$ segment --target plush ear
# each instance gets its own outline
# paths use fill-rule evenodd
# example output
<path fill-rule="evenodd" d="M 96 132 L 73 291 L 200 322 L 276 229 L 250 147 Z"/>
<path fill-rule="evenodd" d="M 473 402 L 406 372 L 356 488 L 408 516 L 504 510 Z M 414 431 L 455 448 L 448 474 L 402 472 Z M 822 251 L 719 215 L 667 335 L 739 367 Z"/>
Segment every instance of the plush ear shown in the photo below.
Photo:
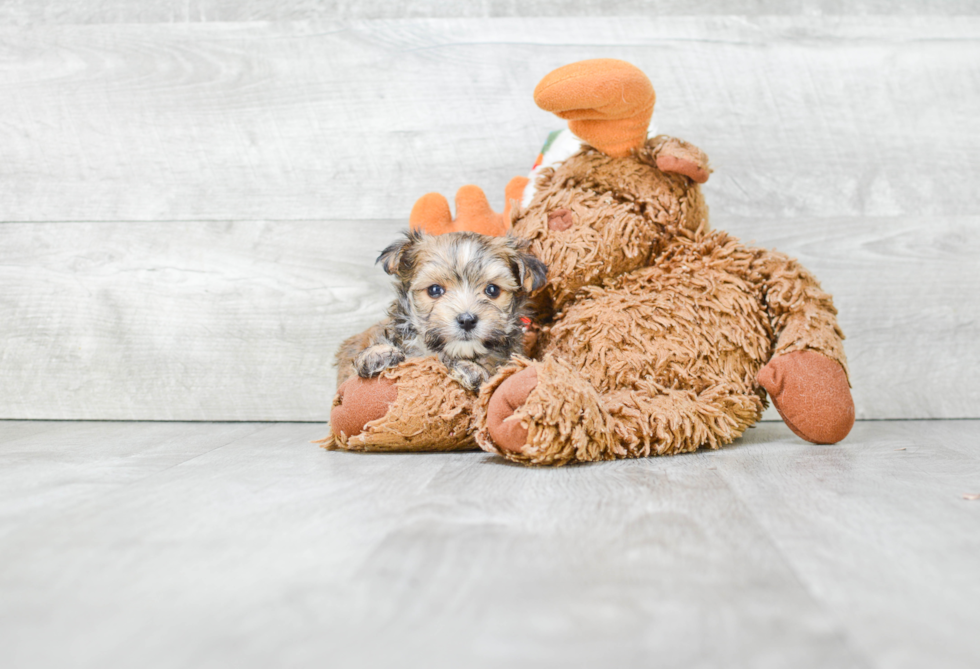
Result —
<path fill-rule="evenodd" d="M 664 172 L 671 172 L 686 176 L 696 183 L 705 183 L 708 179 L 711 172 L 707 156 L 704 152 L 694 145 L 675 138 L 670 138 L 660 146 L 656 156 L 656 167 Z"/>
<path fill-rule="evenodd" d="M 375 262 L 380 263 L 387 274 L 401 276 L 409 275 L 414 265 L 414 251 L 417 244 L 422 241 L 424 234 L 420 231 L 414 229 L 404 233 L 404 239 L 395 242 L 383 250 Z"/>
<path fill-rule="evenodd" d="M 532 292 L 540 288 L 545 284 L 547 277 L 547 266 L 536 257 L 526 251 L 530 241 L 514 237 L 508 235 L 506 239 L 507 244 L 513 253 L 511 264 L 519 285 L 527 292 Z"/>

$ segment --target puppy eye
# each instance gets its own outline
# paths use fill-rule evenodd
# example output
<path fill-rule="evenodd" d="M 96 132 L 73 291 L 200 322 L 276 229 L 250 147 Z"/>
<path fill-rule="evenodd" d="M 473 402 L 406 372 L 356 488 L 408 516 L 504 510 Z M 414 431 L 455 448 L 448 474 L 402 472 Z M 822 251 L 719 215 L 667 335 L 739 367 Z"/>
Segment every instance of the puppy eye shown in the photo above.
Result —
<path fill-rule="evenodd" d="M 427 288 L 427 293 L 429 297 L 433 298 L 437 298 L 441 296 L 445 293 L 445 289 L 441 286 L 436 284 L 433 284 Z"/>
<path fill-rule="evenodd" d="M 496 298 L 500 295 L 501 289 L 494 284 L 489 284 L 484 291 L 487 296 L 492 299 Z"/>

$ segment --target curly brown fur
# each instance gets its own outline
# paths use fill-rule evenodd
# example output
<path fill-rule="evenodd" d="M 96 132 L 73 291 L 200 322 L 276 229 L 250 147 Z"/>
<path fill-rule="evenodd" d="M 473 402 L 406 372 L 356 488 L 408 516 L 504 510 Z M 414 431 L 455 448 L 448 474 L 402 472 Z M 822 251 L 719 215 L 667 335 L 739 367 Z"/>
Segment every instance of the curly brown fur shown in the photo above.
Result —
<path fill-rule="evenodd" d="M 468 232 L 449 233 L 435 236 L 413 230 L 384 250 L 378 259 L 385 271 L 395 277 L 396 298 L 388 310 L 388 318 L 371 330 L 344 343 L 337 358 L 352 359 L 353 369 L 361 378 L 371 378 L 409 358 L 436 355 L 450 370 L 450 375 L 468 390 L 475 391 L 514 355 L 523 352 L 523 322 L 529 293 L 543 285 L 546 277 L 546 267 L 527 251 L 528 241 L 512 237 L 491 237 Z"/>
<path fill-rule="evenodd" d="M 449 380 L 449 370 L 434 357 L 409 359 L 395 368 L 388 369 L 380 374 L 380 383 L 391 383 L 397 390 L 396 397 L 385 414 L 366 423 L 357 435 L 347 435 L 334 424 L 334 413 L 344 401 L 340 392 L 335 396 L 331 416 L 332 434 L 318 443 L 328 450 L 379 451 L 451 451 L 477 448 L 472 435 L 473 406 L 476 396 Z M 351 379 L 351 384 L 364 383 L 361 378 Z"/>
<path fill-rule="evenodd" d="M 483 386 L 473 405 L 475 438 L 480 447 L 521 463 L 546 465 L 687 452 L 729 444 L 760 417 L 767 399 L 759 377 L 783 356 L 808 354 L 839 363 L 846 373 L 846 362 L 832 299 L 800 264 L 780 253 L 747 246 L 723 232 L 708 230 L 707 211 L 696 179 L 676 171 L 682 169 L 701 179 L 710 171 L 703 152 L 679 140 L 658 136 L 626 158 L 612 158 L 587 147 L 554 169 L 543 170 L 529 205 L 514 212 L 513 233 L 530 241 L 529 250 L 549 266 L 551 277 L 533 299 L 540 327 L 532 358 L 516 357 Z M 834 443 L 847 429 L 829 441 L 797 432 L 814 443 Z M 808 394 L 800 411 L 808 413 Z"/>
<path fill-rule="evenodd" d="M 605 279 L 644 267 L 676 236 L 688 237 L 698 229 L 707 230 L 707 209 L 698 186 L 682 175 L 664 172 L 655 165 L 662 151 L 679 146 L 678 140 L 658 135 L 628 158 L 614 158 L 588 147 L 568 159 L 557 168 L 543 170 L 537 182 L 534 199 L 515 221 L 514 233 L 531 240 L 531 252 L 548 265 L 554 278 L 535 299 L 537 309 L 556 312 L 583 287 L 601 284 Z"/>
<path fill-rule="evenodd" d="M 523 463 L 548 464 L 677 453 L 730 443 L 761 416 L 766 396 L 755 377 L 772 357 L 799 350 L 815 351 L 847 367 L 832 301 L 812 276 L 795 261 L 779 253 L 746 246 L 725 233 L 708 231 L 707 214 L 698 186 L 687 177 L 662 171 L 657 165 L 662 150 L 699 156 L 699 151 L 674 139 L 656 137 L 629 157 L 616 160 L 587 147 L 554 170 L 543 171 L 535 197 L 515 222 L 515 233 L 533 240 L 531 249 L 551 267 L 553 276 L 543 291 L 540 317 L 545 321 L 534 360 L 518 361 L 504 369 L 482 392 L 477 405 L 480 447 Z M 510 375 L 529 365 L 537 371 L 537 383 L 513 414 L 526 431 L 526 443 L 516 450 L 499 449 L 487 428 L 487 404 L 495 389 Z"/>

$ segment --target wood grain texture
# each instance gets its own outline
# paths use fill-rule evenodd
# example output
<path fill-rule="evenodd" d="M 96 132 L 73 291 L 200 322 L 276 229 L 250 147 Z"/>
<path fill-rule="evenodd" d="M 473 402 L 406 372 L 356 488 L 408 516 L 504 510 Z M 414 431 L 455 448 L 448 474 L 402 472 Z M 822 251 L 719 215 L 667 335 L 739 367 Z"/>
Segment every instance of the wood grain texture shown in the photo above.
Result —
<path fill-rule="evenodd" d="M 723 15 L 759 16 L 770 15 L 886 15 L 937 16 L 978 15 L 980 7 L 969 0 L 803 0 L 705 0 L 695 3 L 684 0 L 473 0 L 415 0 L 396 2 L 389 0 L 194 0 L 159 0 L 150 4 L 139 0 L 100 0 L 81 3 L 73 0 L 0 0 L 0 21 L 17 25 L 282 21 L 359 19 L 535 17 L 624 16 Z"/>
<path fill-rule="evenodd" d="M 630 60 L 649 73 L 658 91 L 657 123 L 660 130 L 698 143 L 712 157 L 715 173 L 708 187 L 709 202 L 718 210 L 739 216 L 972 215 L 978 213 L 972 188 L 980 171 L 980 123 L 973 111 L 980 71 L 980 18 L 923 17 L 912 22 L 900 17 L 622 18 L 555 18 L 546 31 L 532 19 L 367 21 L 265 24 L 51 26 L 1 30 L 0 86 L 7 102 L 0 111 L 1 178 L 0 221 L 339 219 L 404 218 L 418 196 L 432 190 L 451 193 L 470 181 L 485 187 L 499 206 L 507 179 L 528 170 L 547 132 L 562 123 L 534 106 L 530 93 L 541 76 L 556 66 L 582 58 L 614 56 Z"/>
<path fill-rule="evenodd" d="M 845 342 L 858 418 L 863 419 L 900 418 L 968 418 L 980 416 L 980 322 L 980 262 L 980 217 L 923 220 L 915 217 L 792 219 L 788 221 L 732 218 L 723 215 L 714 217 L 714 224 L 757 246 L 777 249 L 799 259 L 834 297 Z M 765 419 L 780 420 L 774 409 L 767 410 Z"/>
<path fill-rule="evenodd" d="M 980 584 L 975 560 L 980 546 L 980 509 L 961 497 L 980 485 L 980 423 L 936 421 L 932 422 L 860 422 L 844 446 L 821 451 L 794 445 L 791 439 L 777 437 L 785 427 L 769 425 L 749 433 L 743 444 L 759 444 L 762 449 L 729 449 L 719 454 L 716 465 L 732 491 L 752 512 L 808 591 L 842 623 L 851 649 L 867 659 L 872 666 L 912 668 L 922 666 L 969 667 L 980 661 L 980 647 L 975 636 L 957 634 L 957 626 L 980 615 Z"/>
<path fill-rule="evenodd" d="M 0 477 L 45 483 L 0 496 L 0 641 L 8 666 L 237 666 L 311 666 L 538 667 L 594 666 L 971 668 L 980 660 L 974 632 L 980 621 L 980 504 L 960 497 L 980 486 L 979 422 L 860 422 L 847 443 L 833 448 L 802 444 L 781 424 L 762 425 L 734 446 L 715 452 L 551 470 L 521 468 L 484 453 L 403 455 L 325 452 L 306 442 L 323 432 L 317 425 L 60 424 L 53 433 L 4 439 L 18 424 L 0 422 Z M 71 462 L 72 479 L 104 485 L 66 487 L 53 499 L 50 484 L 64 476 L 65 462 Z"/>
<path fill-rule="evenodd" d="M 372 264 L 379 251 L 393 239 L 403 222 L 348 222 L 285 222 L 93 224 L 10 224 L 0 227 L 0 282 L 7 288 L 0 297 L 0 344 L 5 371 L 0 400 L 0 417 L 188 420 L 325 420 L 334 390 L 333 353 L 341 340 L 379 319 L 392 297 L 388 277 Z"/>
<path fill-rule="evenodd" d="M 388 278 L 372 261 L 404 225 L 399 221 L 228 222 L 224 223 L 142 223 L 8 224 L 0 227 L 0 343 L 5 379 L 0 388 L 0 418 L 203 420 L 326 420 L 334 390 L 332 356 L 340 341 L 379 319 L 392 296 Z M 979 218 L 940 220 L 924 231 L 916 218 L 859 219 L 845 218 L 807 221 L 725 219 L 717 223 L 746 240 L 794 254 L 821 279 L 840 307 L 859 418 L 975 418 L 980 406 L 980 377 L 969 371 L 980 369 L 980 320 Z M 800 234 L 809 227 L 819 227 L 819 241 Z M 780 420 L 771 409 L 766 418 Z"/>
<path fill-rule="evenodd" d="M 66 422 L 35 422 L 0 423 L 0 528 L 0 537 L 27 523 L 60 516 L 91 498 L 99 498 L 110 490 L 124 488 L 266 427 L 262 424 L 228 423 L 187 425 L 178 423 L 161 423 L 135 430 L 129 423 Z"/>
<path fill-rule="evenodd" d="M 0 29 L 0 147 L 0 359 L 4 364 L 0 417 L 196 420 L 324 420 L 334 388 L 330 363 L 336 343 L 378 318 L 388 299 L 385 277 L 370 263 L 405 222 L 413 201 L 424 192 L 479 183 L 499 208 L 506 180 L 526 171 L 545 133 L 560 123 L 532 105 L 532 86 L 550 68 L 584 57 L 613 56 L 631 59 L 650 73 L 658 90 L 657 127 L 697 143 L 711 155 L 715 172 L 705 188 L 715 227 L 798 256 L 837 298 L 851 361 L 859 418 L 980 416 L 980 323 L 978 247 L 980 212 L 974 189 L 980 175 L 980 18 L 934 16 L 909 20 L 898 17 L 758 17 L 560 18 L 547 23 L 524 18 L 38 26 Z"/>

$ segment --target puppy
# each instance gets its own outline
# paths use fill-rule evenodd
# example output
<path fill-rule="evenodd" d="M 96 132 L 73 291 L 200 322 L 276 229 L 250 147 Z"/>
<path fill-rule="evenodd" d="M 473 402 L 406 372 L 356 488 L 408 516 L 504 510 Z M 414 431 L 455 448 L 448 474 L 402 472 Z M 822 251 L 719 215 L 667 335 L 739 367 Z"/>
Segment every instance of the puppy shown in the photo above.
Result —
<path fill-rule="evenodd" d="M 378 259 L 385 272 L 395 277 L 397 297 L 388 310 L 388 319 L 372 329 L 354 363 L 355 372 L 362 378 L 372 377 L 410 357 L 436 355 L 449 368 L 451 376 L 469 390 L 475 391 L 515 354 L 523 352 L 523 324 L 528 294 L 544 285 L 547 270 L 544 264 L 526 251 L 530 242 L 514 237 L 492 237 L 469 232 L 447 233 L 435 236 L 413 230 L 382 252 Z"/>

